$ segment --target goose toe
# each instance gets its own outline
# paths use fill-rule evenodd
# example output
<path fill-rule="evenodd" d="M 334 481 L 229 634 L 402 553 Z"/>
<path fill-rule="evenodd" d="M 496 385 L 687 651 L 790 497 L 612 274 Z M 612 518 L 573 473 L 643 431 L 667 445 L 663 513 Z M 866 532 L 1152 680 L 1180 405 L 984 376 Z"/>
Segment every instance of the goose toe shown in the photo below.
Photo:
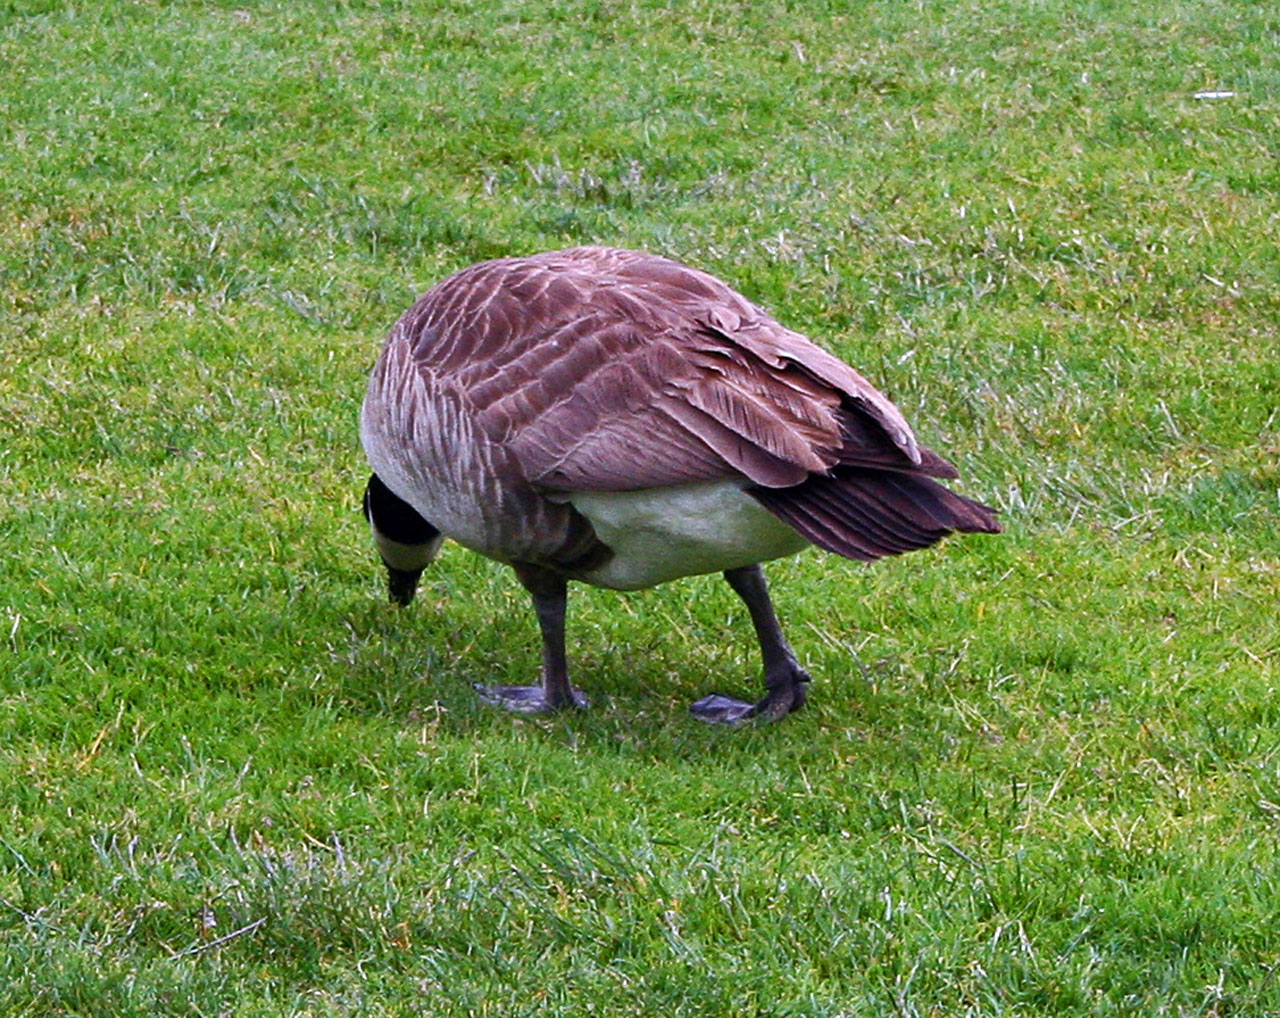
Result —
<path fill-rule="evenodd" d="M 571 709 L 586 710 L 589 706 L 589 699 L 578 690 L 570 690 L 568 702 L 553 701 L 542 685 L 530 686 L 486 686 L 477 683 L 472 686 L 480 699 L 487 703 L 501 707 L 511 712 L 530 715 L 554 713 Z"/>
<path fill-rule="evenodd" d="M 693 703 L 689 709 L 694 717 L 706 723 L 735 725 L 748 720 L 770 722 L 779 720 L 802 707 L 807 697 L 807 684 L 799 683 L 771 689 L 760 701 L 753 703 L 717 693 L 710 694 Z"/>

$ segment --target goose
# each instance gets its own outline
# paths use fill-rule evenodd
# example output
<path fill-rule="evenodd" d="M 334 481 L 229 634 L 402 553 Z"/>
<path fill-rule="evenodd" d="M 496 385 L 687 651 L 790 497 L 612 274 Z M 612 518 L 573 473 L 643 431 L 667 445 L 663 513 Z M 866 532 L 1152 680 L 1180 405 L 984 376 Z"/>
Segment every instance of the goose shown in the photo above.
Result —
<path fill-rule="evenodd" d="M 459 271 L 423 294 L 392 328 L 371 373 L 360 416 L 361 442 L 372 470 L 362 501 L 393 601 L 406 606 L 445 537 L 511 567 L 531 596 L 542 637 L 542 678 L 530 686 L 475 686 L 482 698 L 513 711 L 538 714 L 588 705 L 570 680 L 565 648 L 567 585 L 570 580 L 623 591 L 646 588 L 684 576 L 720 572 L 745 604 L 761 651 L 765 695 L 756 703 L 712 692 L 689 708 L 702 721 L 733 724 L 747 719 L 776 720 L 804 705 L 810 680 L 778 624 L 761 564 L 813 546 L 863 562 L 933 545 L 951 532 L 998 533 L 997 512 L 938 483 L 959 476 L 949 461 L 919 444 L 899 409 L 857 372 L 708 273 L 650 253 L 592 246 L 482 262 Z"/>

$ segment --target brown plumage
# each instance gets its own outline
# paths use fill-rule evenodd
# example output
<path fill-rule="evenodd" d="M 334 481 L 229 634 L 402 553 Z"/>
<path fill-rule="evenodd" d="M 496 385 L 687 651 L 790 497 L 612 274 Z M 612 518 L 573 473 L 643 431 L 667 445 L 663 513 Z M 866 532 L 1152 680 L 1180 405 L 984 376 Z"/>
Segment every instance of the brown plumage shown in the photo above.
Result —
<path fill-rule="evenodd" d="M 898 409 L 862 376 L 706 273 L 648 254 L 596 247 L 485 262 L 463 270 L 430 290 L 395 325 L 371 378 L 362 416 L 362 438 L 377 478 L 433 528 L 484 554 L 513 564 L 531 591 L 561 587 L 565 578 L 628 589 L 695 572 L 755 570 L 759 562 L 810 544 L 863 561 L 928 546 L 954 531 L 999 532 L 994 511 L 937 483 L 957 473 L 941 456 L 920 447 Z M 753 597 L 736 582 L 761 628 Z M 378 498 L 368 511 L 378 535 Z M 723 505 L 724 533 L 715 524 Z"/>

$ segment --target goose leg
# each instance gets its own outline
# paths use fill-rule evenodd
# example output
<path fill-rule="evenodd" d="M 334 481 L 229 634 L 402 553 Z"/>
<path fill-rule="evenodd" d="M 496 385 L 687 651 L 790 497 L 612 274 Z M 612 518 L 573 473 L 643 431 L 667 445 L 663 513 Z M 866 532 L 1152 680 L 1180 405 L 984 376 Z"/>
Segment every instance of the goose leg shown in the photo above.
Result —
<path fill-rule="evenodd" d="M 759 564 L 725 571 L 724 577 L 748 608 L 761 650 L 766 696 L 754 704 L 714 692 L 696 702 L 689 708 L 694 716 L 706 722 L 731 724 L 752 718 L 768 721 L 777 720 L 805 704 L 810 677 L 800 666 L 782 631 L 771 602 L 763 570 Z"/>
<path fill-rule="evenodd" d="M 532 596 L 542 636 L 542 681 L 540 685 L 487 687 L 478 684 L 473 687 L 483 700 L 514 712 L 531 714 L 553 712 L 575 707 L 586 708 L 589 702 L 583 694 L 573 689 L 569 680 L 565 647 L 565 622 L 567 595 L 567 582 L 562 576 L 541 567 L 518 563 L 513 565 L 518 577 Z"/>

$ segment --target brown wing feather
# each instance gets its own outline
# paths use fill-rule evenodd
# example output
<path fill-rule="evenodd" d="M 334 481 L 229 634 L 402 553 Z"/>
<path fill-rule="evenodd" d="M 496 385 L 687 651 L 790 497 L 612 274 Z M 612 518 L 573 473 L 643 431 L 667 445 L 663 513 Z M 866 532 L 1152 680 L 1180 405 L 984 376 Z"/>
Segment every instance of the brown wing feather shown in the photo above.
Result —
<path fill-rule="evenodd" d="M 896 408 L 851 368 L 781 325 L 713 276 L 654 256 L 600 247 L 477 264 L 435 287 L 405 319 L 416 363 L 441 378 L 454 378 L 475 407 L 477 425 L 512 451 L 528 481 L 555 490 L 609 490 L 659 486 L 743 475 L 754 483 L 775 487 L 792 485 L 843 460 L 848 432 L 857 431 L 860 454 L 910 469 L 920 462 L 920 451 Z"/>

